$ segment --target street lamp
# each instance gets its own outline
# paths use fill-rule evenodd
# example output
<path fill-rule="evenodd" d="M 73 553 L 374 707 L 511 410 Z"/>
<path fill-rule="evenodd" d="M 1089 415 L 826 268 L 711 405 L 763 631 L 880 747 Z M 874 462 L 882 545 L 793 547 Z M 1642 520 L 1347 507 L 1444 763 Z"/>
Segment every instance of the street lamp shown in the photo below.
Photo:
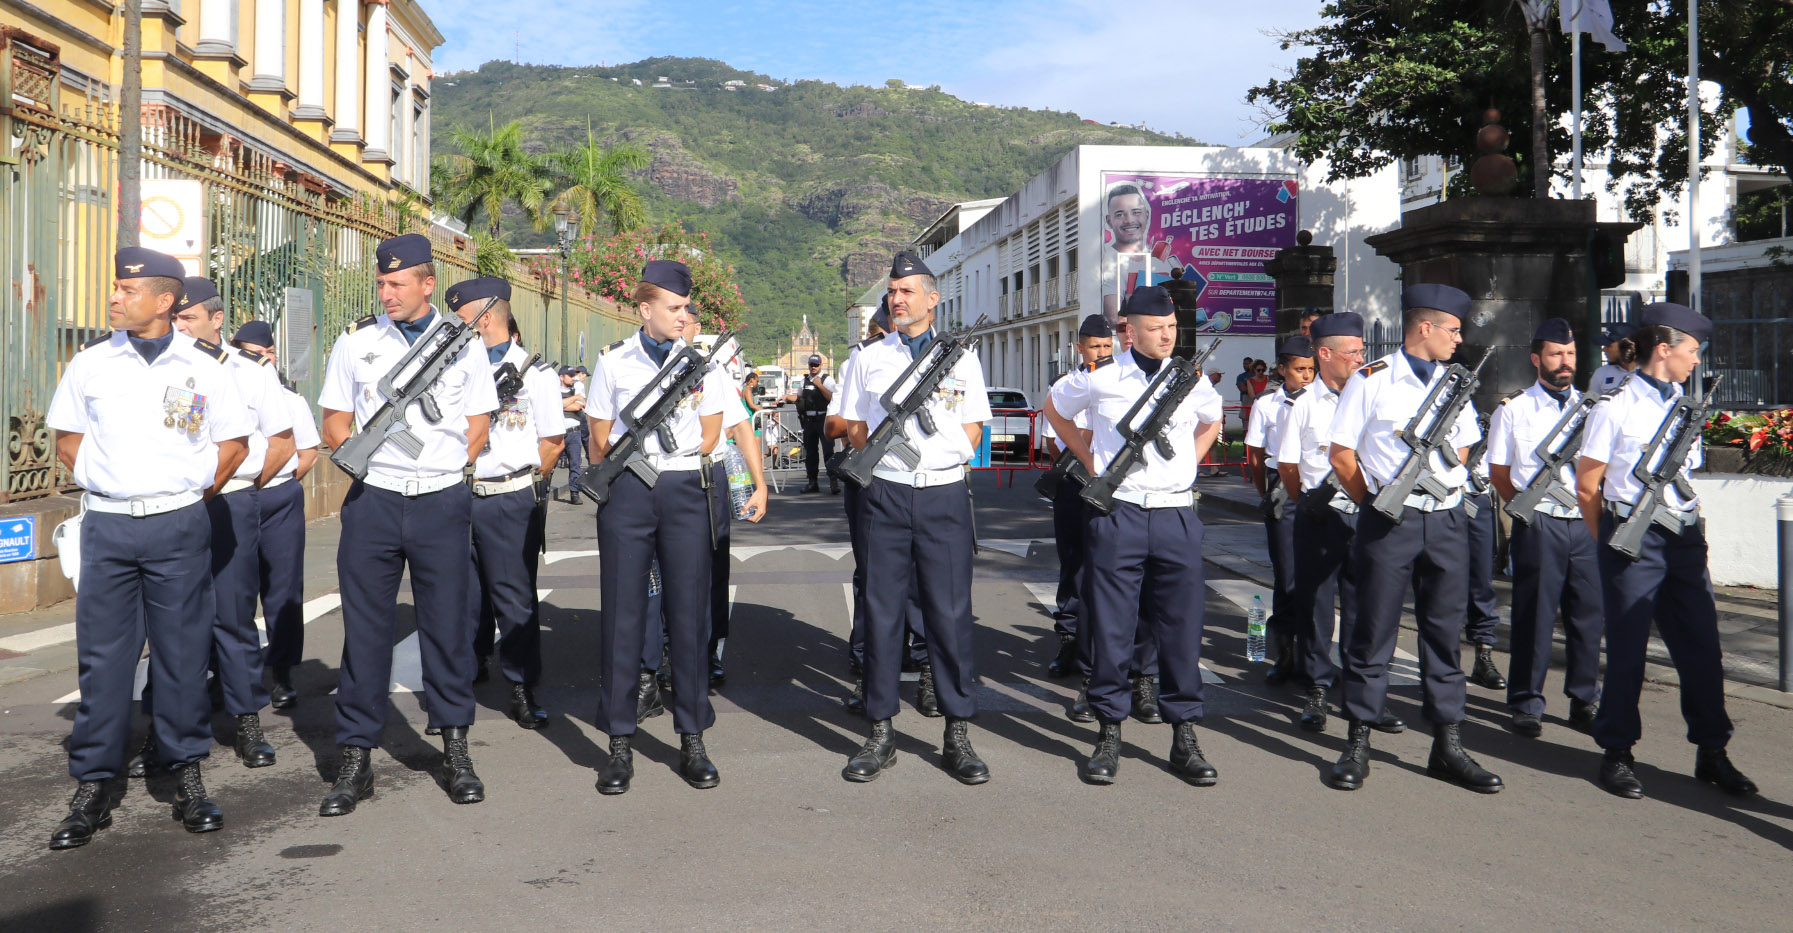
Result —
<path fill-rule="evenodd" d="M 562 319 L 560 357 L 566 359 L 569 351 L 568 341 L 569 323 L 568 303 L 570 283 L 570 263 L 573 244 L 578 238 L 580 217 L 563 204 L 553 208 L 554 220 L 562 262 L 562 284 L 561 305 Z"/>

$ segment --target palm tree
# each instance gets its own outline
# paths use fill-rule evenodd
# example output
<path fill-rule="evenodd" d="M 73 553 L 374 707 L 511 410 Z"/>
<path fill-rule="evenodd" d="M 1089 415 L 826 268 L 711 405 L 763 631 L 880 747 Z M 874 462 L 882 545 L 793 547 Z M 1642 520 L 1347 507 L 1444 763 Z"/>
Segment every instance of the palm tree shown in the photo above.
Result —
<path fill-rule="evenodd" d="M 449 142 L 459 153 L 439 156 L 434 177 L 440 180 L 434 188 L 446 211 L 457 215 L 470 226 L 478 213 L 484 212 L 490 237 L 499 238 L 503 208 L 507 202 L 516 202 L 533 221 L 540 221 L 551 177 L 547 159 L 523 151 L 521 123 L 515 121 L 484 133 L 457 126 L 449 129 Z"/>
<path fill-rule="evenodd" d="M 595 141 L 588 124 L 587 141 L 569 150 L 552 154 L 550 160 L 567 186 L 555 199 L 555 205 L 568 207 L 594 228 L 600 216 L 608 218 L 614 231 L 620 233 L 636 228 L 646 221 L 646 212 L 640 197 L 629 182 L 628 172 L 649 166 L 650 155 L 639 147 L 623 144 L 608 148 Z"/>

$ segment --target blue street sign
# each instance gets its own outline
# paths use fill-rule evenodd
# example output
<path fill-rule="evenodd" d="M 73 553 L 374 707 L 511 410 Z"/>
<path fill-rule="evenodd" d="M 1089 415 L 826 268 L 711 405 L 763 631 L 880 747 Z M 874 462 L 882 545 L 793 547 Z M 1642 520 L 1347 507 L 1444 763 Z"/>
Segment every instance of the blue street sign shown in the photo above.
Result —
<path fill-rule="evenodd" d="M 35 524 L 36 516 L 21 516 L 0 519 L 0 563 L 30 560 L 36 558 Z"/>

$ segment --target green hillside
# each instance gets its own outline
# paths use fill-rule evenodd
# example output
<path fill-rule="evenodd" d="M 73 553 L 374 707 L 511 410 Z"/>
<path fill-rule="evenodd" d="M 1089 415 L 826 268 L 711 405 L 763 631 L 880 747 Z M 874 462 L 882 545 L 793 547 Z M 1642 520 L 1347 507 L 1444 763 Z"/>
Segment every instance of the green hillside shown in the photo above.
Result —
<path fill-rule="evenodd" d="M 651 151 L 654 162 L 637 180 L 654 221 L 673 219 L 707 233 L 737 268 L 750 311 L 744 342 L 751 354 L 765 354 L 807 315 L 825 341 L 843 341 L 845 303 L 881 276 L 891 254 L 955 201 L 1007 195 L 1077 144 L 1187 145 L 1193 141 L 1135 129 L 1084 123 L 1076 114 L 979 106 L 933 89 L 847 87 L 811 80 L 787 85 L 707 59 L 661 58 L 607 68 L 549 67 L 490 62 L 477 71 L 443 74 L 434 82 L 436 139 L 447 126 L 521 121 L 532 152 L 583 142 L 588 124 L 602 141 L 629 140 Z M 506 219 L 506 238 L 514 247 L 548 246 L 552 235 L 535 232 L 519 217 Z M 663 76 L 672 87 L 652 87 Z"/>

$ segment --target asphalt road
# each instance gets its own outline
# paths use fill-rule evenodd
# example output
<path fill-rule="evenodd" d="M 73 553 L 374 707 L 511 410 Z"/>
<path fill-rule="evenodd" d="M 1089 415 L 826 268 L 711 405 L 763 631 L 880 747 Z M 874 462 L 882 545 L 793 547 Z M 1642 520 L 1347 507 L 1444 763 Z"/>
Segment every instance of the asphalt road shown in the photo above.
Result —
<path fill-rule="evenodd" d="M 528 733 L 503 717 L 503 684 L 484 684 L 472 751 L 489 798 L 475 807 L 449 804 L 431 771 L 440 758 L 413 693 L 396 692 L 373 797 L 347 818 L 319 819 L 315 810 L 335 765 L 330 698 L 343 623 L 329 604 L 334 523 L 314 524 L 308 654 L 293 715 L 263 715 L 279 764 L 250 772 L 220 745 L 205 775 L 227 818 L 223 831 L 192 837 L 169 818 L 173 789 L 166 777 L 133 782 L 112 826 L 85 849 L 50 853 L 44 846 L 72 791 L 63 748 L 73 711 L 74 671 L 46 674 L 0 689 L 0 930 L 635 929 L 1267 929 L 1550 929 L 1610 927 L 1786 930 L 1793 841 L 1793 712 L 1732 698 L 1733 759 L 1763 787 L 1761 796 L 1736 801 L 1694 781 L 1673 690 L 1646 687 L 1639 773 L 1650 797 L 1633 803 L 1608 796 L 1593 782 L 1599 751 L 1554 716 L 1538 741 L 1507 734 L 1504 698 L 1472 686 L 1465 744 L 1508 785 L 1488 798 L 1425 777 L 1426 731 L 1376 737 L 1373 773 L 1361 792 L 1331 791 L 1320 779 L 1344 745 L 1338 720 L 1321 736 L 1298 730 L 1299 695 L 1266 687 L 1244 661 L 1242 601 L 1258 589 L 1210 564 L 1205 661 L 1213 675 L 1201 741 L 1222 776 L 1216 788 L 1194 789 L 1165 772 L 1171 728 L 1130 723 L 1117 785 L 1086 787 L 1075 776 L 1096 731 L 1061 715 L 1074 687 L 1043 672 L 1055 646 L 1042 602 L 1057 576 L 1048 513 L 1027 491 L 978 488 L 979 529 L 987 544 L 973 576 L 984 711 L 972 735 L 995 775 L 986 786 L 962 787 L 938 768 L 941 721 L 902 712 L 899 766 L 870 785 L 847 784 L 838 774 L 865 726 L 843 710 L 850 560 L 837 497 L 776 496 L 768 523 L 736 532 L 734 635 L 708 746 L 723 776 L 717 790 L 693 791 L 676 776 L 677 742 L 669 716 L 649 720 L 637 738 L 637 777 L 628 795 L 601 798 L 592 787 L 606 738 L 594 728 L 598 595 L 590 510 L 556 504 L 543 576 L 546 673 L 539 695 L 554 717 L 550 728 Z M 1399 676 L 1391 706 L 1412 724 L 1420 723 L 1418 688 Z M 1215 534 L 1243 534 L 1239 518 L 1209 514 Z"/>

